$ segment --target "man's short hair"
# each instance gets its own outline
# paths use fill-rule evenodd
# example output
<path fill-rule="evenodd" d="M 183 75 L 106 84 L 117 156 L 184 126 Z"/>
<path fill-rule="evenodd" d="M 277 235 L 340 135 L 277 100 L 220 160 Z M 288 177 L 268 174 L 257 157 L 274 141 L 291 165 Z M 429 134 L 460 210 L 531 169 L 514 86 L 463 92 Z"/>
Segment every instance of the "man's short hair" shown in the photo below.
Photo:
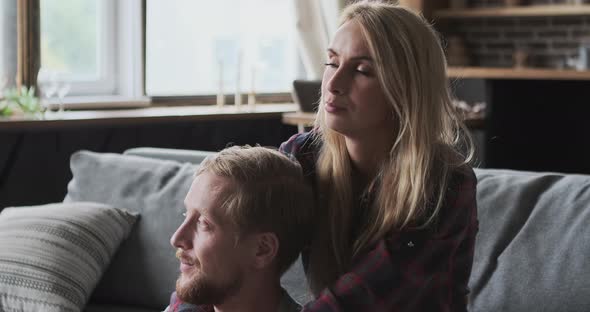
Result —
<path fill-rule="evenodd" d="M 233 189 L 229 191 L 225 201 L 222 205 L 219 216 L 235 225 L 238 230 L 238 237 L 245 234 L 259 232 L 274 232 L 280 242 L 276 262 L 281 275 L 293 264 L 301 250 L 308 241 L 313 228 L 314 199 L 310 185 L 306 183 L 301 166 L 276 150 L 262 147 L 241 146 L 234 146 L 225 149 L 203 161 L 196 175 L 206 172 L 231 179 Z"/>

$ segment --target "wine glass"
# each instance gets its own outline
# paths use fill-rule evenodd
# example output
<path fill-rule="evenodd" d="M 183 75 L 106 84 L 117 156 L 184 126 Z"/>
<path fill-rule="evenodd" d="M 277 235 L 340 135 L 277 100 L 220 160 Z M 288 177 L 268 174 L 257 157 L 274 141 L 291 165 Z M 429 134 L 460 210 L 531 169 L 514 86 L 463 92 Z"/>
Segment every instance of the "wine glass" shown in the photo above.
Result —
<path fill-rule="evenodd" d="M 47 112 L 51 112 L 51 98 L 55 95 L 57 91 L 57 87 L 56 74 L 52 71 L 45 68 L 40 68 L 37 78 L 37 86 L 41 94 L 42 100 L 41 106 L 43 111 L 43 116 Z"/>
<path fill-rule="evenodd" d="M 4 93 L 4 88 L 7 82 L 7 80 L 5 76 L 0 76 L 0 97 L 2 97 Z"/>
<path fill-rule="evenodd" d="M 71 85 L 70 83 L 66 81 L 62 81 L 59 85 L 57 89 L 57 94 L 59 101 L 59 114 L 63 116 L 65 109 L 64 99 L 71 89 Z"/>

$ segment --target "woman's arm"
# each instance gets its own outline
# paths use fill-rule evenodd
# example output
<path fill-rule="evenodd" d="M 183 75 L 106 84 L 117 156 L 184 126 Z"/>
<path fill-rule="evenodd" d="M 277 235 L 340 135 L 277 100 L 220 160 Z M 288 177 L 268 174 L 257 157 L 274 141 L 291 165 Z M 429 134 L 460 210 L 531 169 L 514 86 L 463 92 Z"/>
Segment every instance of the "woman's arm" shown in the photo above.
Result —
<path fill-rule="evenodd" d="M 437 226 L 434 232 L 412 231 L 392 234 L 377 243 L 374 248 L 356 261 L 352 270 L 339 278 L 333 287 L 324 290 L 316 300 L 306 305 L 303 310 L 307 312 L 350 311 L 466 311 L 467 284 L 471 270 L 476 235 L 478 227 L 475 193 L 476 179 L 471 169 L 470 175 L 461 175 L 460 181 L 450 188 L 447 197 L 446 203 L 441 209 Z"/>

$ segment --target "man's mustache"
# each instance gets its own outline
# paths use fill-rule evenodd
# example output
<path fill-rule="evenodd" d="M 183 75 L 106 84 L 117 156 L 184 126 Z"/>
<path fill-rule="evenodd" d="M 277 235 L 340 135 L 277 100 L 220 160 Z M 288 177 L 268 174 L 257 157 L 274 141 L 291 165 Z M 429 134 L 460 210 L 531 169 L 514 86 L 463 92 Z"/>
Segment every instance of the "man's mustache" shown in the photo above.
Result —
<path fill-rule="evenodd" d="M 177 259 L 181 260 L 184 263 L 186 263 L 190 265 L 194 265 L 196 261 L 193 261 L 192 258 L 185 255 L 182 249 L 178 248 L 176 251 L 175 255 Z"/>

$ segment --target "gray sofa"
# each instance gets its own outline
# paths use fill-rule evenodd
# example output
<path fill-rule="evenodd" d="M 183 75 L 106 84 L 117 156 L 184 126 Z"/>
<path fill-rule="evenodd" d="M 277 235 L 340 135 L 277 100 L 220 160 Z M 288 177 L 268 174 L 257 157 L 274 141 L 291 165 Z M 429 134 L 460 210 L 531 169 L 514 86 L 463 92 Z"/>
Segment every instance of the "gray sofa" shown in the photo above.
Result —
<path fill-rule="evenodd" d="M 590 189 L 590 176 L 478 169 L 478 205 L 480 229 L 477 239 L 473 269 L 469 284 L 470 290 L 469 311 L 590 311 Z M 65 202 L 82 201 L 99 202 L 137 212 L 141 215 L 127 240 L 122 244 L 92 296 L 85 311 L 160 311 L 166 306 L 178 272 L 178 264 L 168 240 L 181 221 L 182 201 L 189 187 L 195 167 L 208 153 L 144 148 L 129 150 L 124 154 L 100 154 L 84 151 L 75 153 L 71 158 L 72 177 Z M 299 261 L 283 278 L 283 285 L 299 300 L 303 302 L 310 300 Z"/>

